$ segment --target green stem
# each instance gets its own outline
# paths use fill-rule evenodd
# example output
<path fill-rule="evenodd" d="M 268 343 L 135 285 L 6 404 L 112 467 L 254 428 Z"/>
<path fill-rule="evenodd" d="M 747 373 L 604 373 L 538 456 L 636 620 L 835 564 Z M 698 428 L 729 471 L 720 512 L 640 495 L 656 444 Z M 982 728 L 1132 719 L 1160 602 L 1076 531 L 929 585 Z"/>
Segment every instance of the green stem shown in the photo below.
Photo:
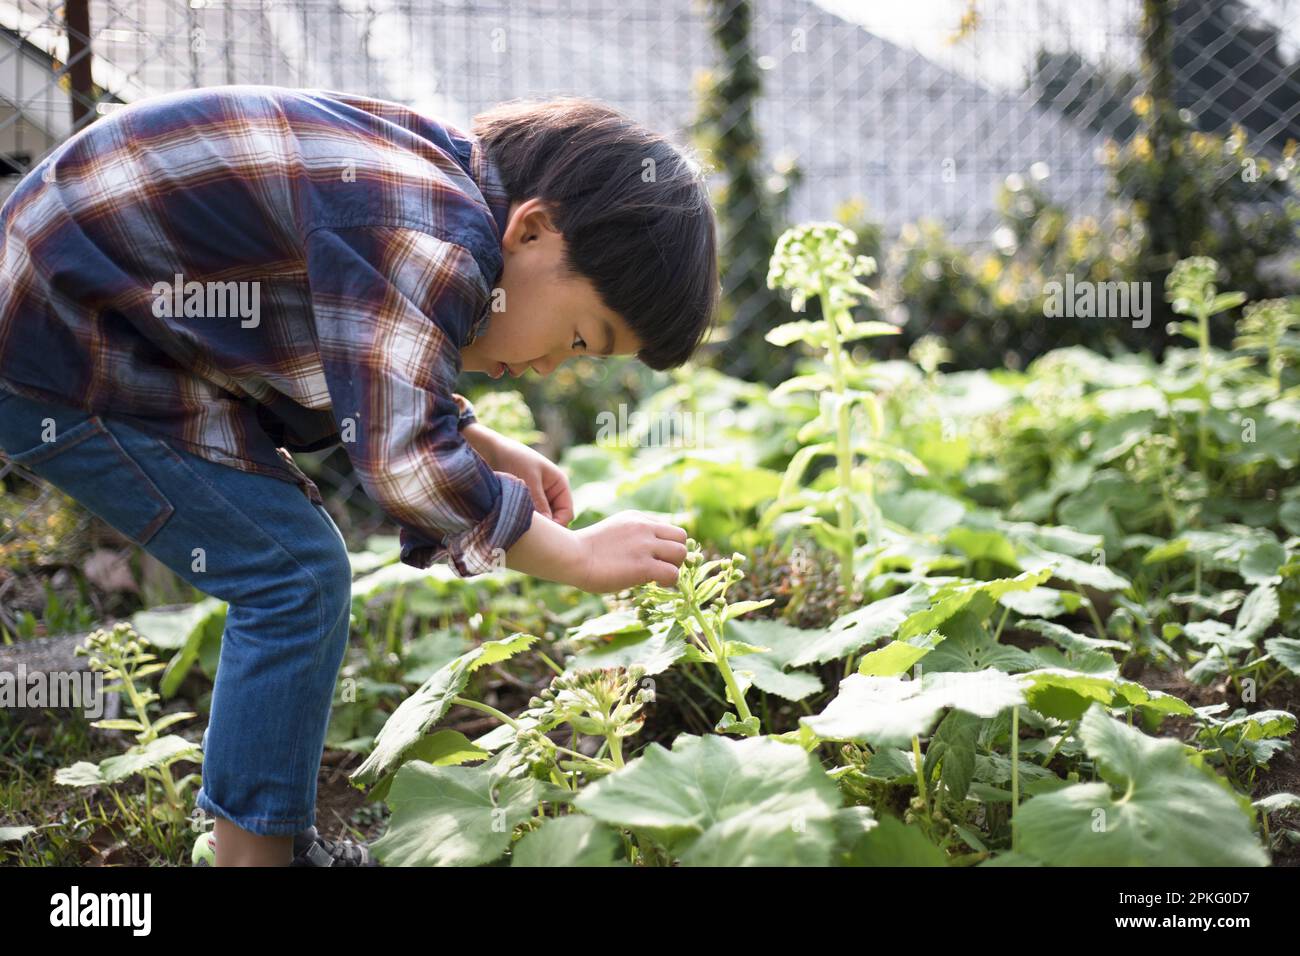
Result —
<path fill-rule="evenodd" d="M 483 703 L 459 696 L 453 698 L 453 704 L 459 704 L 486 713 L 519 730 L 520 726 L 517 721 L 499 710 Z"/>
<path fill-rule="evenodd" d="M 1207 417 L 1209 409 L 1209 316 L 1207 307 L 1203 305 L 1197 311 L 1198 324 L 1200 381 L 1202 388 L 1201 407 L 1198 422 L 1198 467 L 1203 475 L 1206 471 L 1208 438 Z"/>
<path fill-rule="evenodd" d="M 1093 603 L 1089 597 L 1081 591 L 1076 589 L 1075 593 L 1079 595 L 1082 599 L 1082 604 L 1087 610 L 1096 631 L 1098 638 L 1104 639 L 1106 636 L 1106 630 L 1097 612 Z"/>
<path fill-rule="evenodd" d="M 997 642 L 999 639 L 1010 610 L 1010 606 L 1004 607 L 1004 608 L 993 636 L 993 641 Z"/>
<path fill-rule="evenodd" d="M 1050 767 L 1051 762 L 1059 751 L 1065 741 L 1074 731 L 1077 726 L 1077 721 L 1072 721 L 1069 725 L 1059 736 L 1057 741 L 1043 762 L 1043 767 Z"/>
<path fill-rule="evenodd" d="M 1019 784 L 1018 765 L 1018 738 L 1019 734 L 1018 719 L 1018 705 L 1012 709 L 1011 738 L 1011 781 L 1012 799 L 1011 812 L 1012 834 L 1012 849 L 1015 850 L 1017 845 L 1015 825 L 1015 818 L 1018 805 Z"/>
<path fill-rule="evenodd" d="M 742 721 L 747 720 L 752 716 L 733 673 L 727 661 L 721 641 L 716 637 L 692 594 L 689 599 L 692 614 L 700 626 L 714 659 L 715 665 L 718 669 L 726 685 L 729 697 L 735 704 L 739 716 Z"/>
<path fill-rule="evenodd" d="M 820 295 L 823 306 L 823 314 L 828 330 L 828 345 L 833 375 L 832 391 L 838 397 L 836 442 L 839 530 L 842 536 L 839 545 L 841 560 L 841 580 L 846 600 L 852 595 L 854 574 L 853 561 L 853 518 L 851 497 L 852 485 L 852 449 L 850 427 L 850 407 L 844 399 L 846 379 L 842 349 L 836 315 L 832 306 L 829 284 L 823 277 L 820 284 Z M 868 541 L 872 537 L 868 527 Z"/>
<path fill-rule="evenodd" d="M 926 815 L 930 815 L 930 808 L 926 783 L 923 771 L 923 763 L 920 748 L 919 736 L 913 735 L 912 740 L 912 749 L 918 790 Z"/>

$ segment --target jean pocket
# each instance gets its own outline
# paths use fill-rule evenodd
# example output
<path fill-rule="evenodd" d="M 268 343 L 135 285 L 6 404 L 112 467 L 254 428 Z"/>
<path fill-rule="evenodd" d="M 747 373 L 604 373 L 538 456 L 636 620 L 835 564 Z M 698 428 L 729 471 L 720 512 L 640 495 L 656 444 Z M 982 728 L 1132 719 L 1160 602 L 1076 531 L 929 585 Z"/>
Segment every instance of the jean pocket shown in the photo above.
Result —
<path fill-rule="evenodd" d="M 29 470 L 63 491 L 139 546 L 148 543 L 174 512 L 174 507 L 161 490 L 124 448 L 98 415 L 90 415 L 64 429 L 57 430 L 56 437 L 20 452 L 5 454 L 10 461 Z"/>

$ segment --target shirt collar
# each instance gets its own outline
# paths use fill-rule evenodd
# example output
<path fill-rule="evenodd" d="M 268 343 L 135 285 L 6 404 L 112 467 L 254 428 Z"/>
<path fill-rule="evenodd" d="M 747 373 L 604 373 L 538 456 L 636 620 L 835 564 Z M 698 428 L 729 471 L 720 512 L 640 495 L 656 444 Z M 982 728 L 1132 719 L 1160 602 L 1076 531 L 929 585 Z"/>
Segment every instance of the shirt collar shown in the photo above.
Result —
<path fill-rule="evenodd" d="M 487 203 L 496 225 L 498 243 L 505 230 L 508 222 L 510 201 L 496 164 L 478 138 L 468 133 L 470 143 L 469 172 Z M 491 312 L 492 297 L 491 288 L 501 276 L 486 276 L 490 286 L 488 299 L 472 326 L 465 344 L 470 344 L 484 331 Z"/>
<path fill-rule="evenodd" d="M 498 239 L 503 235 L 507 225 L 510 202 L 497 165 L 493 162 L 487 150 L 476 137 L 471 137 L 470 162 L 469 172 L 488 204 L 497 226 Z"/>

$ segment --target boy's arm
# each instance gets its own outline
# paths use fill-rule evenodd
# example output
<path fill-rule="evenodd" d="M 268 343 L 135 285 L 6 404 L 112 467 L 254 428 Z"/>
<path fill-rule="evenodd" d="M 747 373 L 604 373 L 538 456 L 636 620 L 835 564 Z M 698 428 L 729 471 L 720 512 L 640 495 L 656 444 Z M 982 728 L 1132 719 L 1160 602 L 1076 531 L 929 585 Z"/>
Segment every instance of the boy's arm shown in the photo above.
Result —
<path fill-rule="evenodd" d="M 494 471 L 460 432 L 470 404 L 458 402 L 452 389 L 459 369 L 459 345 L 489 291 L 470 252 L 419 230 L 382 226 L 313 229 L 306 239 L 307 266 L 326 385 L 347 451 L 365 491 L 402 527 L 402 562 L 424 568 L 446 555 L 462 576 L 482 573 L 504 564 L 504 555 L 529 528 L 535 515 L 526 483 L 511 474 Z M 576 554 L 576 540 L 563 541 Z"/>

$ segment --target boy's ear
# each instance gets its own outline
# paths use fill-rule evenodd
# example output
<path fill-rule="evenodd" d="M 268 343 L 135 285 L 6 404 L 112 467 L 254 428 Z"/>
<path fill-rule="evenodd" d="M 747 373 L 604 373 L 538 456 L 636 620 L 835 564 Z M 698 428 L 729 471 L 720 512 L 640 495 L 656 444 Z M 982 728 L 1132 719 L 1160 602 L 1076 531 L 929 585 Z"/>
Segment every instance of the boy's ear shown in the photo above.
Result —
<path fill-rule="evenodd" d="M 503 242 L 523 242 L 536 237 L 543 231 L 555 232 L 559 231 L 554 222 L 553 216 L 543 200 L 534 197 L 512 206 Z"/>

